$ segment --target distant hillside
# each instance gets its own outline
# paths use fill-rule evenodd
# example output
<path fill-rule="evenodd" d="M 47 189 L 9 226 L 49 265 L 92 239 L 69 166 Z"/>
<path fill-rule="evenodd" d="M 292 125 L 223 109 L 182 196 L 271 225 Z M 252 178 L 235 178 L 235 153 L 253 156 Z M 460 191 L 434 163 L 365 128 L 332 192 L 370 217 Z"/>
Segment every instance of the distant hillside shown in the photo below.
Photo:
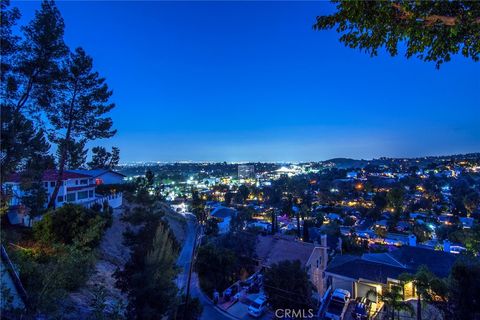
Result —
<path fill-rule="evenodd" d="M 368 164 L 370 162 L 367 160 L 360 160 L 348 158 L 334 158 L 329 160 L 325 162 L 330 162 L 335 164 L 335 168 L 336 167 L 340 169 L 355 168 L 362 168 Z"/>
<path fill-rule="evenodd" d="M 376 159 L 367 160 L 361 159 L 362 160 L 347 158 L 334 158 L 326 161 L 334 164 L 339 169 L 349 169 L 362 168 L 369 164 L 376 165 L 384 165 L 388 166 L 402 163 L 413 164 L 419 167 L 424 167 L 431 163 L 436 163 L 454 161 L 473 160 L 475 161 L 480 159 L 480 153 L 469 153 L 467 154 L 461 154 L 441 156 L 431 156 L 412 158 L 393 158 L 383 157 Z"/>

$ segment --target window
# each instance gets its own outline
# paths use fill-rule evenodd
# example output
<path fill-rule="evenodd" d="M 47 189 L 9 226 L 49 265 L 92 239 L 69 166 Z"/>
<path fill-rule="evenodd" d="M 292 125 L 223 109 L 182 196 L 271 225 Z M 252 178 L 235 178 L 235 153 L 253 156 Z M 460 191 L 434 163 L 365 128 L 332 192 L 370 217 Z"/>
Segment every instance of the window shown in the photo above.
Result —
<path fill-rule="evenodd" d="M 74 193 L 70 193 L 68 194 L 67 195 L 67 202 L 74 202 L 76 199 L 76 194 Z"/>
<path fill-rule="evenodd" d="M 44 187 L 47 188 L 48 188 L 48 182 L 44 182 Z"/>
<path fill-rule="evenodd" d="M 79 180 L 75 180 L 75 184 L 78 185 L 79 184 Z"/>
<path fill-rule="evenodd" d="M 88 184 L 88 179 L 82 179 L 81 181 L 80 179 L 80 184 Z"/>
<path fill-rule="evenodd" d="M 88 191 L 80 191 L 82 192 L 78 192 L 77 199 L 80 200 L 88 198 Z"/>
<path fill-rule="evenodd" d="M 50 183 L 50 187 L 55 187 L 55 181 L 51 181 Z"/>
<path fill-rule="evenodd" d="M 63 196 L 58 196 L 57 198 L 57 202 L 60 202 L 58 203 L 63 202 L 64 198 L 63 200 Z"/>
<path fill-rule="evenodd" d="M 93 198 L 94 194 L 93 196 L 93 190 L 89 190 L 89 197 L 92 198 Z"/>
<path fill-rule="evenodd" d="M 103 184 L 103 180 L 101 178 L 97 178 L 95 182 L 96 185 L 100 185 Z"/>

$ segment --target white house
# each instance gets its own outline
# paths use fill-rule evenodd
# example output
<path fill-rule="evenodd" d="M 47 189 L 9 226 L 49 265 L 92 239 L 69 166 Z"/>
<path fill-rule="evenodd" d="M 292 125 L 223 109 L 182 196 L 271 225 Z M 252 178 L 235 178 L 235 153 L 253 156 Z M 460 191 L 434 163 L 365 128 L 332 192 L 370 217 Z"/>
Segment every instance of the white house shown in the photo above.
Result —
<path fill-rule="evenodd" d="M 76 170 L 69 170 L 70 172 L 88 175 L 94 178 L 96 185 L 105 184 L 121 184 L 125 182 L 125 178 L 126 176 L 118 172 L 111 170 L 107 169 L 103 169 L 85 170 L 80 169 Z"/>
<path fill-rule="evenodd" d="M 95 194 L 95 187 L 99 184 L 96 177 L 102 177 L 102 175 L 89 175 L 87 170 L 82 173 L 68 170 L 61 175 L 61 183 L 55 201 L 55 207 L 60 207 L 67 203 L 71 203 L 80 204 L 89 207 L 95 203 L 101 204 L 105 201 L 108 201 L 109 205 L 115 208 L 122 204 L 122 193 L 108 196 L 99 196 Z M 3 183 L 2 188 L 9 197 L 8 203 L 9 205 L 9 211 L 8 215 L 9 219 L 12 224 L 19 224 L 30 225 L 29 218 L 22 205 L 22 199 L 26 194 L 21 185 L 21 174 L 15 173 L 8 176 Z M 55 170 L 47 170 L 43 172 L 42 181 L 49 201 L 52 196 L 58 179 L 58 172 Z M 48 202 L 43 205 L 46 207 Z"/>
<path fill-rule="evenodd" d="M 69 171 L 65 171 L 60 179 L 62 180 L 55 202 L 55 206 L 58 207 L 62 206 L 66 202 L 78 203 L 87 202 L 95 199 L 95 183 L 93 177 L 85 174 L 76 173 Z M 5 179 L 3 187 L 6 192 L 11 195 L 9 202 L 9 206 L 16 206 L 21 204 L 21 200 L 25 193 L 21 187 L 21 174 L 16 173 L 9 176 Z M 43 174 L 42 180 L 49 199 L 51 198 L 58 178 L 58 174 L 56 170 L 46 170 Z"/>

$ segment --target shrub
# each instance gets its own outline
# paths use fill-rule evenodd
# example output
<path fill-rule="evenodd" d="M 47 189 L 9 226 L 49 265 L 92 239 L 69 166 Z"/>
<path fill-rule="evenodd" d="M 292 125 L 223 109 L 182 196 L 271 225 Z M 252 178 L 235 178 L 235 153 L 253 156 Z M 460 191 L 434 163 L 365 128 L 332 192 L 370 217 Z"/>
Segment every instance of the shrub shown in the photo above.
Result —
<path fill-rule="evenodd" d="M 78 205 L 68 204 L 45 214 L 42 220 L 33 226 L 33 231 L 35 239 L 45 244 L 49 244 L 58 243 L 68 245 L 76 243 L 82 247 L 87 247 L 92 248 L 96 246 L 101 239 L 104 230 L 111 221 L 111 216 L 96 213 L 96 212 Z"/>

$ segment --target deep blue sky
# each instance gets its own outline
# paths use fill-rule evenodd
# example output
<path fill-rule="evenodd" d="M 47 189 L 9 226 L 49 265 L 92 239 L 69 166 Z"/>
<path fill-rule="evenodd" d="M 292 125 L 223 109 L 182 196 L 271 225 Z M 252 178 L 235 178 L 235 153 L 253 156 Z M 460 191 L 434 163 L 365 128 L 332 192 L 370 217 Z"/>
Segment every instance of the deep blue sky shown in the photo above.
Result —
<path fill-rule="evenodd" d="M 383 156 L 423 156 L 480 151 L 480 64 L 460 57 L 436 70 L 433 64 L 398 56 L 393 58 L 385 54 L 371 59 L 367 54 L 344 47 L 334 31 L 312 31 L 315 16 L 329 12 L 333 8 L 326 2 L 289 3 L 279 2 L 102 2 L 58 2 L 66 24 L 66 41 L 70 47 L 82 46 L 94 59 L 95 67 L 107 80 L 114 93 L 113 99 L 117 106 L 111 113 L 118 135 L 107 141 L 97 141 L 93 144 L 120 146 L 123 161 L 157 160 L 162 161 L 190 160 L 237 161 L 293 161 L 322 160 L 334 157 L 369 158 Z M 30 19 L 39 2 L 12 2 L 22 10 L 25 20 Z"/>

